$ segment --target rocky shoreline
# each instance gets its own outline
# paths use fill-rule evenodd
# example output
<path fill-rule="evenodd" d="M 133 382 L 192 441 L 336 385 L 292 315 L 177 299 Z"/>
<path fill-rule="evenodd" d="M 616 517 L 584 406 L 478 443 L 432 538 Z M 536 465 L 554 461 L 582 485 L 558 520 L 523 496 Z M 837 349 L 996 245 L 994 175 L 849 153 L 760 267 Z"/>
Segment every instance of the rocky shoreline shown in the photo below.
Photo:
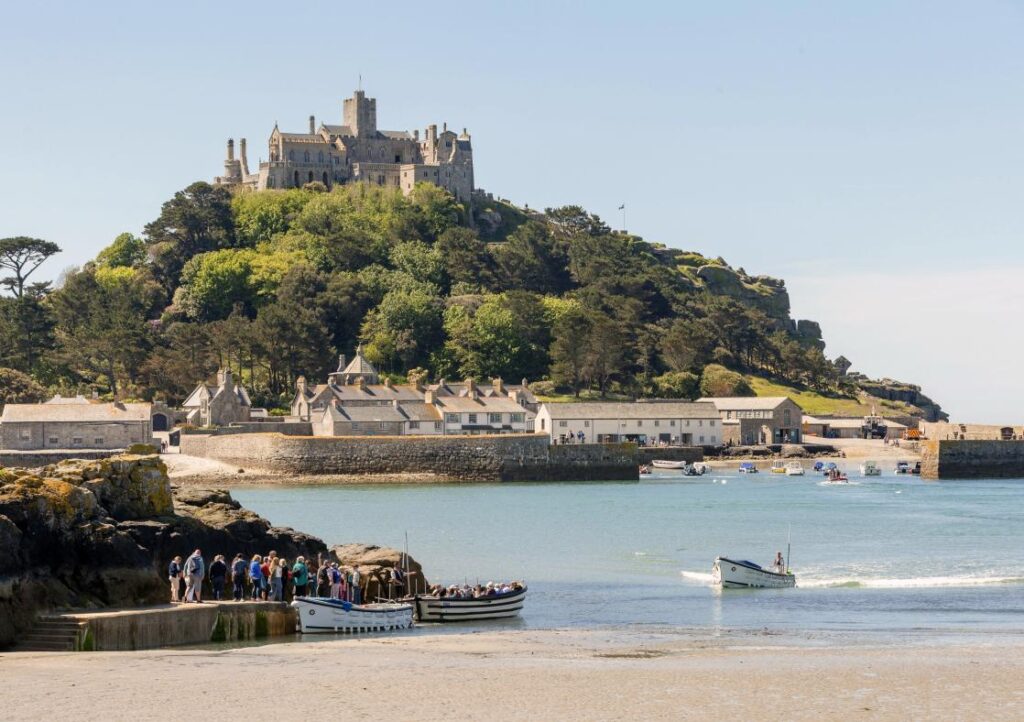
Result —
<path fill-rule="evenodd" d="M 166 603 L 168 593 L 165 571 L 169 559 L 200 547 L 209 560 L 213 554 L 265 554 L 272 549 L 289 560 L 301 555 L 314 560 L 322 556 L 359 569 L 368 582 L 367 599 L 379 595 L 385 569 L 401 563 L 400 551 L 368 545 L 346 545 L 329 549 L 323 540 L 290 528 L 278 527 L 236 502 L 226 490 L 171 484 L 165 464 L 157 455 L 128 453 L 98 460 L 69 460 L 38 469 L 0 468 L 0 562 L 0 648 L 6 647 L 31 628 L 39 614 L 68 609 L 96 609 Z M 416 561 L 409 560 L 417 579 L 426 582 Z"/>

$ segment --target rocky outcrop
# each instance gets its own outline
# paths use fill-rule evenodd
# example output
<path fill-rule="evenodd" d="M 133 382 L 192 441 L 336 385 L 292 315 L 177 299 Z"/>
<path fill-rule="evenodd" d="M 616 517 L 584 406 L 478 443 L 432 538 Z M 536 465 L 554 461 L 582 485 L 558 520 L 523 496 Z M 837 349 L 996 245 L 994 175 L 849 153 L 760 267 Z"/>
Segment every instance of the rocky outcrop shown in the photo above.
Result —
<path fill-rule="evenodd" d="M 789 322 L 790 302 L 788 294 L 782 281 L 764 276 L 750 277 L 725 265 L 709 264 L 700 267 L 696 274 L 698 278 L 709 292 L 715 295 L 727 296 L 747 305 L 760 309 L 768 316 L 779 321 Z"/>
<path fill-rule="evenodd" d="M 940 405 L 921 392 L 921 388 L 916 385 L 901 382 L 886 378 L 879 380 L 872 380 L 860 374 L 851 374 L 850 378 L 854 380 L 860 390 L 876 398 L 905 403 L 920 410 L 920 418 L 930 422 L 943 421 L 948 420 L 948 414 L 941 409 Z"/>
<path fill-rule="evenodd" d="M 93 608 L 163 602 L 167 595 L 165 569 L 169 558 L 201 548 L 209 560 L 213 554 L 262 553 L 273 550 L 290 559 L 301 554 L 315 558 L 328 549 L 320 539 L 288 529 L 278 528 L 235 502 L 226 491 L 182 489 L 174 499 L 164 465 L 156 455 L 123 454 L 102 460 L 71 460 L 38 469 L 0 469 L 0 610 L 0 647 L 10 644 L 19 631 L 29 628 L 38 612 L 61 608 Z"/>
<path fill-rule="evenodd" d="M 391 548 L 361 544 L 348 544 L 332 547 L 330 551 L 340 566 L 358 569 L 364 581 L 364 597 L 368 600 L 389 597 L 388 581 L 390 577 L 390 570 L 396 567 L 409 570 L 408 591 L 418 593 L 424 593 L 429 585 L 420 564 L 411 557 L 406 558 L 403 552 Z"/>

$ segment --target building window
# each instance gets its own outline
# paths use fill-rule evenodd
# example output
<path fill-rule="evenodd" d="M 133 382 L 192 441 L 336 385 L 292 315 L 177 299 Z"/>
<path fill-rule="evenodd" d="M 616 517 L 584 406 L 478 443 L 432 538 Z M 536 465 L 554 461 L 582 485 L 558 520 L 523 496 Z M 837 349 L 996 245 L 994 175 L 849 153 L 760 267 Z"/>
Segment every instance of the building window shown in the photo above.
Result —
<path fill-rule="evenodd" d="M 568 426 L 568 422 L 566 420 L 563 420 L 559 421 L 559 426 L 560 428 L 564 428 Z"/>
<path fill-rule="evenodd" d="M 420 425 L 419 421 L 410 421 L 409 424 L 409 429 L 419 429 Z"/>
<path fill-rule="evenodd" d="M 653 422 L 653 423 L 655 427 L 659 427 L 660 425 L 660 420 L 655 419 Z"/>
<path fill-rule="evenodd" d="M 784 426 L 791 426 L 791 411 L 788 409 L 784 409 Z"/>
<path fill-rule="evenodd" d="M 710 420 L 709 421 L 709 426 L 714 427 L 716 422 L 715 421 L 714 419 Z"/>
<path fill-rule="evenodd" d="M 545 430 L 546 426 L 546 420 L 543 418 L 541 418 L 540 423 L 540 427 L 542 431 Z"/>
<path fill-rule="evenodd" d="M 290 150 L 292 151 L 289 151 L 288 156 L 289 161 L 293 161 L 294 163 L 295 158 L 295 154 L 294 150 Z"/>
<path fill-rule="evenodd" d="M 49 444 L 55 446 L 57 445 L 59 440 L 58 437 L 52 437 L 52 436 L 48 438 L 48 440 Z"/>
<path fill-rule="evenodd" d="M 94 445 L 98 446 L 102 446 L 104 443 L 104 438 L 102 437 L 95 437 L 94 440 Z"/>
<path fill-rule="evenodd" d="M 75 446 L 81 446 L 82 444 L 82 437 L 73 437 L 72 440 L 72 445 Z"/>
<path fill-rule="evenodd" d="M 675 420 L 671 420 L 670 422 L 670 426 L 673 427 L 677 426 L 676 425 L 676 421 Z"/>
<path fill-rule="evenodd" d="M 457 424 L 460 422 L 460 418 L 459 414 L 450 413 L 445 415 L 445 419 L 447 423 L 452 424 Z"/>
<path fill-rule="evenodd" d="M 502 415 L 499 413 L 489 413 L 489 423 L 494 424 L 500 424 L 502 420 Z"/>
<path fill-rule="evenodd" d="M 585 420 L 584 423 L 584 427 L 588 427 L 590 426 L 590 422 L 589 420 Z"/>
<path fill-rule="evenodd" d="M 703 426 L 703 420 L 698 420 L 698 426 Z"/>
<path fill-rule="evenodd" d="M 323 164 L 324 162 L 324 155 L 322 151 L 318 153 L 318 163 Z"/>
<path fill-rule="evenodd" d="M 435 431 L 438 431 L 442 430 L 442 422 L 434 422 L 434 427 Z"/>
<path fill-rule="evenodd" d="M 304 162 L 309 164 L 310 160 L 310 155 L 308 151 L 304 151 Z"/>
<path fill-rule="evenodd" d="M 690 421 L 688 418 L 685 422 L 685 426 L 688 427 L 690 426 Z"/>
<path fill-rule="evenodd" d="M 386 430 L 387 428 L 387 424 L 384 422 L 380 422 L 379 426 L 380 430 Z"/>
<path fill-rule="evenodd" d="M 30 441 L 32 437 L 31 431 L 27 430 L 22 430 L 20 433 L 21 440 L 26 441 Z"/>
<path fill-rule="evenodd" d="M 705 438 L 702 434 L 699 438 L 700 443 L 703 444 L 705 439 Z"/>
<path fill-rule="evenodd" d="M 715 444 L 717 443 L 716 440 L 717 437 L 714 435 L 713 434 L 710 438 L 710 440 L 711 444 Z"/>
<path fill-rule="evenodd" d="M 477 414 L 473 413 L 469 413 L 471 414 L 468 414 L 468 423 L 471 424 L 476 424 L 477 422 Z"/>
<path fill-rule="evenodd" d="M 512 413 L 511 416 L 511 423 L 525 423 L 525 413 Z"/>

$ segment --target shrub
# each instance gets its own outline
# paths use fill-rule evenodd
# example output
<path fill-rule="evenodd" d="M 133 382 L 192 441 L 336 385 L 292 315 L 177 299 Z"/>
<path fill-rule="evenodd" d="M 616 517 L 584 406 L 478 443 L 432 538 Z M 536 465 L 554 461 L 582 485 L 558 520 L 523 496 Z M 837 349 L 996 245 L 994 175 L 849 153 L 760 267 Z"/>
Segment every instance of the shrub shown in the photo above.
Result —
<path fill-rule="evenodd" d="M 701 395 L 711 397 L 721 397 L 754 395 L 752 388 L 742 375 L 717 364 L 710 364 L 704 368 L 700 382 Z"/>

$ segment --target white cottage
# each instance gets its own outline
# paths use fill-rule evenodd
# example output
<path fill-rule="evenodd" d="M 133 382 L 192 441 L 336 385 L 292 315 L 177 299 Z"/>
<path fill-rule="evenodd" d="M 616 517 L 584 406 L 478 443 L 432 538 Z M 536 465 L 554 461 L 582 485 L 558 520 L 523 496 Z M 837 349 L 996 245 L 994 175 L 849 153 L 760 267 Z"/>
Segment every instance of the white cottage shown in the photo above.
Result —
<path fill-rule="evenodd" d="M 674 402 L 545 403 L 541 405 L 534 426 L 535 432 L 548 434 L 554 443 L 561 443 L 582 438 L 585 443 L 606 443 L 630 441 L 646 445 L 656 444 L 679 445 L 719 445 L 722 441 L 720 416 L 714 404 L 697 402 Z"/>

